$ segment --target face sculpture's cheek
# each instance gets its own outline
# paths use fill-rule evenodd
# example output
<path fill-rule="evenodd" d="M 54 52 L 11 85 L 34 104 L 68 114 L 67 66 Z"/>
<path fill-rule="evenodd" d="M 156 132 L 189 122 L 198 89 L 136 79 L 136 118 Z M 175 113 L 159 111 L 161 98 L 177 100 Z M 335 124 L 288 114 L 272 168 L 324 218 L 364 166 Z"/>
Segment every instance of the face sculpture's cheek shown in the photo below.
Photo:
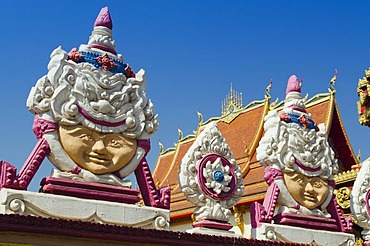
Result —
<path fill-rule="evenodd" d="M 309 209 L 314 209 L 319 207 L 324 202 L 327 197 L 329 193 L 328 182 L 324 180 L 319 177 L 307 177 L 300 173 L 294 172 L 290 173 L 284 173 L 284 181 L 287 188 L 289 192 L 295 200 L 299 204 Z"/>
<path fill-rule="evenodd" d="M 59 135 L 61 143 L 64 149 L 74 162 L 82 168 L 86 169 L 96 174 L 102 174 L 114 172 L 119 170 L 128 164 L 135 154 L 137 147 L 137 143 L 135 139 L 129 139 L 117 133 L 101 133 L 91 130 L 83 126 L 80 125 L 76 126 L 59 126 Z"/>

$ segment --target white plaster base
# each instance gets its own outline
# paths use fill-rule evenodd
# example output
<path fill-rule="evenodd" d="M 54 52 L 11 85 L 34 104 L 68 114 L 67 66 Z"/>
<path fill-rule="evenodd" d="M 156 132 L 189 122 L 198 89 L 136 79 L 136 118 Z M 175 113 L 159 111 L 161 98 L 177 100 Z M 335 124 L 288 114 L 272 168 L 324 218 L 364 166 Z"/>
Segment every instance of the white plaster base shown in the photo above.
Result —
<path fill-rule="evenodd" d="M 44 193 L 40 193 L 3 188 L 0 192 L 0 214 L 11 214 L 30 215 L 42 217 L 95 222 L 105 224 L 123 225 L 136 227 L 169 230 L 169 210 L 157 208 L 121 203 L 78 198 Z"/>
<path fill-rule="evenodd" d="M 252 238 L 262 240 L 269 240 L 281 242 L 291 242 L 308 244 L 334 246 L 332 245 L 345 246 L 355 246 L 355 238 L 353 234 L 339 232 L 335 232 L 319 230 L 308 229 L 283 225 L 270 224 L 266 223 L 262 223 L 262 225 L 258 228 L 252 228 Z"/>
<path fill-rule="evenodd" d="M 189 230 L 186 230 L 187 233 L 195 233 L 211 235 L 220 236 L 236 237 L 240 237 L 242 236 L 234 233 L 236 232 L 231 231 L 227 231 L 223 230 L 215 229 L 200 227 L 196 227 Z"/>

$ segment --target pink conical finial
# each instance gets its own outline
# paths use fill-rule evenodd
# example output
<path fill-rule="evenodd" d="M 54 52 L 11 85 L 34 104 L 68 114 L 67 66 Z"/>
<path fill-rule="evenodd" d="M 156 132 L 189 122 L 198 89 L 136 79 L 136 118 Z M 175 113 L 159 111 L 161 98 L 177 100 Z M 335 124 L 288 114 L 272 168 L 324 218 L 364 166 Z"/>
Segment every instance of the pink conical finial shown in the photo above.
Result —
<path fill-rule="evenodd" d="M 106 7 L 102 8 L 94 24 L 94 27 L 99 26 L 104 26 L 112 30 L 112 26 L 113 26 L 110 14 L 108 8 L 109 7 Z"/>
<path fill-rule="evenodd" d="M 292 75 L 288 80 L 288 82 L 286 90 L 286 94 L 288 94 L 290 92 L 299 92 L 300 94 L 301 90 L 301 86 L 296 75 Z"/>

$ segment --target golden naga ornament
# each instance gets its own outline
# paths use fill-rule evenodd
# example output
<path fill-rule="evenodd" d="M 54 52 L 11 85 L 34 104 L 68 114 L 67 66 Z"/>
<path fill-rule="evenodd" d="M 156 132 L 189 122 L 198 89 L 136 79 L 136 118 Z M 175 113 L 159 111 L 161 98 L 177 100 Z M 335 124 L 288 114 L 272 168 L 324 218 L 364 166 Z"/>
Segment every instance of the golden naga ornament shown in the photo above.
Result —
<path fill-rule="evenodd" d="M 359 116 L 359 120 L 360 124 L 366 126 L 370 127 L 370 102 L 369 98 L 370 80 L 370 68 L 367 70 L 365 70 L 365 77 L 359 79 L 358 83 L 357 92 L 359 99 L 357 103 L 358 112 Z"/>

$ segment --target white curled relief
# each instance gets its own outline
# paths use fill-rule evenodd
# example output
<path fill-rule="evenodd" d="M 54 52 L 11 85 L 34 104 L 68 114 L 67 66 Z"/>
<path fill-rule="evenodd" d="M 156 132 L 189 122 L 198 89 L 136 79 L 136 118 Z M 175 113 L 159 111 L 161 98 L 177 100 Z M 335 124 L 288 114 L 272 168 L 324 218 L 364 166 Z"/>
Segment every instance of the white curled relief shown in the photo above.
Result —
<path fill-rule="evenodd" d="M 370 196 L 370 158 L 362 162 L 362 166 L 359 172 L 352 188 L 351 195 L 351 201 L 350 205 L 351 211 L 353 215 L 356 220 L 358 225 L 367 230 L 370 230 L 370 200 L 369 202 Z"/>
<path fill-rule="evenodd" d="M 27 106 L 32 113 L 37 114 L 42 118 L 59 123 L 74 124 L 81 124 L 91 129 L 106 133 L 109 132 L 120 133 L 132 138 L 146 138 L 156 132 L 158 125 L 157 115 L 154 115 L 154 108 L 152 103 L 146 96 L 146 88 L 145 71 L 141 69 L 134 78 L 127 78 L 123 73 L 114 73 L 98 68 L 87 62 L 76 63 L 72 60 L 68 60 L 68 55 L 60 46 L 52 52 L 50 61 L 48 67 L 48 74 L 37 81 L 36 85 L 32 88 L 27 101 Z M 114 123 L 125 121 L 125 123 L 118 126 L 103 126 L 95 124 L 84 117 L 80 114 L 79 109 L 83 109 L 86 113 L 96 120 L 105 122 Z"/>
<path fill-rule="evenodd" d="M 306 129 L 294 123 L 287 123 L 281 120 L 277 111 L 271 111 L 265 117 L 265 122 L 264 127 L 265 133 L 261 140 L 257 149 L 257 158 L 263 166 L 271 166 L 284 172 L 285 169 L 295 170 L 307 176 L 319 176 L 325 179 L 331 179 L 338 171 L 338 166 L 336 158 L 334 156 L 334 152 L 328 144 L 326 131 L 324 123 L 318 126 L 319 130 L 311 129 Z M 310 169 L 315 171 L 306 171 L 302 166 Z M 300 165 L 295 165 L 298 161 Z"/>
<path fill-rule="evenodd" d="M 232 154 L 228 145 L 217 127 L 216 123 L 212 122 L 206 126 L 196 139 L 182 160 L 179 173 L 179 180 L 180 188 L 187 198 L 187 200 L 191 202 L 197 206 L 194 212 L 195 217 L 197 221 L 205 219 L 210 219 L 222 221 L 228 221 L 231 214 L 229 208 L 235 205 L 242 196 L 244 189 L 243 181 L 241 171 Z"/>

